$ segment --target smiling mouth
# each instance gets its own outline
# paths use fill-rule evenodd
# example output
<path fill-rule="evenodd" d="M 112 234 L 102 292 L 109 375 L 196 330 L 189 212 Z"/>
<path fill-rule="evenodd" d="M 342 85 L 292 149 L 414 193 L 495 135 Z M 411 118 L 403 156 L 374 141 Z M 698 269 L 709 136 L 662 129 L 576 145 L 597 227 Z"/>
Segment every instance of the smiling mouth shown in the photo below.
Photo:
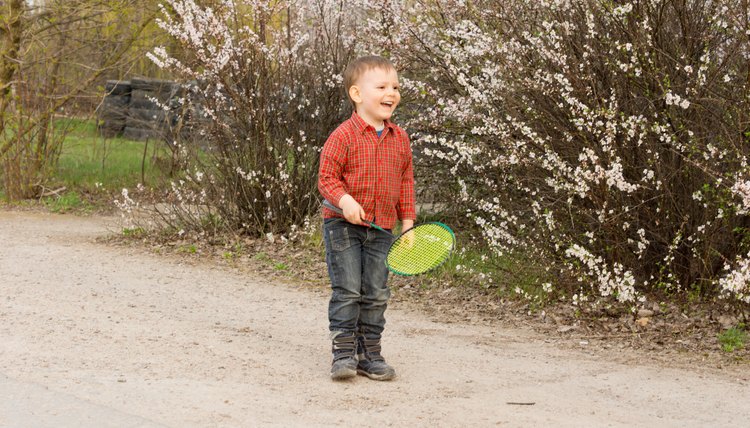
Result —
<path fill-rule="evenodd" d="M 389 108 L 393 107 L 393 102 L 384 102 L 380 104 L 382 105 Z"/>

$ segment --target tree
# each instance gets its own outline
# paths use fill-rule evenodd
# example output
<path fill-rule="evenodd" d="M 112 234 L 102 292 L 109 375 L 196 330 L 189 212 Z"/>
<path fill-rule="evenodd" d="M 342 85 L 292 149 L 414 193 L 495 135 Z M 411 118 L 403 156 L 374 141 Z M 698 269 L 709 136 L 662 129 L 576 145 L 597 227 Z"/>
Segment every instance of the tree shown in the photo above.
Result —
<path fill-rule="evenodd" d="M 55 126 L 54 117 L 72 104 L 76 97 L 91 89 L 102 76 L 133 60 L 132 48 L 143 36 L 153 19 L 155 12 L 144 0 L 51 0 L 29 4 L 21 0 L 2 2 L 0 17 L 0 55 L 0 147 L 1 183 L 7 197 L 12 200 L 32 197 L 38 194 L 60 149 L 66 130 Z M 139 22 L 122 21 L 118 18 L 133 11 L 147 11 Z"/>

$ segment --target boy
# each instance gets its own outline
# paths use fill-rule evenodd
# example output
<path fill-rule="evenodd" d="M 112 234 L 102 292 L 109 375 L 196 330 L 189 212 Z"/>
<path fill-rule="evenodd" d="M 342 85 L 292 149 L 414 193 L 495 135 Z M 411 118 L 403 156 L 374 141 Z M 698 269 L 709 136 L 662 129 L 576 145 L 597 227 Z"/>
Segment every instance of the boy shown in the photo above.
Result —
<path fill-rule="evenodd" d="M 381 354 L 380 340 L 385 324 L 384 314 L 390 294 L 387 284 L 388 270 L 384 262 L 392 239 L 391 235 L 366 225 L 365 221 L 373 222 L 388 230 L 393 228 L 398 217 L 404 230 L 412 227 L 416 217 L 412 157 L 409 139 L 404 130 L 389 121 L 400 100 L 398 74 L 389 60 L 377 56 L 358 58 L 348 66 L 344 74 L 344 85 L 354 110 L 353 115 L 330 135 L 322 150 L 319 169 L 318 188 L 323 197 L 343 210 L 343 216 L 324 208 L 324 237 L 326 248 L 326 258 L 332 289 L 328 312 L 333 354 L 331 377 L 335 380 L 350 378 L 358 373 L 376 380 L 389 380 L 395 378 L 395 370 L 387 364 Z"/>

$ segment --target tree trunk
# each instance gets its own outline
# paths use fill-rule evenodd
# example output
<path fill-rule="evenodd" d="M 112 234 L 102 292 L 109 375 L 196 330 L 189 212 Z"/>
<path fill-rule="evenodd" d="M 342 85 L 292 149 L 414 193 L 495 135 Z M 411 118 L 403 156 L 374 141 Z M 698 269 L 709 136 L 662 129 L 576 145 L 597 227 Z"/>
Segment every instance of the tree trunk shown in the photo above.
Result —
<path fill-rule="evenodd" d="M 20 49 L 24 8 L 24 4 L 23 0 L 10 0 L 1 5 L 0 18 L 0 136 L 4 128 L 5 121 L 4 114 L 9 104 L 12 103 L 13 91 L 13 81 L 19 68 L 19 64 L 18 53 Z"/>
<path fill-rule="evenodd" d="M 16 78 L 20 66 L 19 53 L 22 38 L 24 11 L 24 0 L 3 1 L 0 7 L 0 160 L 3 166 L 3 178 L 9 199 L 17 199 L 16 191 L 20 186 L 19 179 L 23 172 L 13 167 L 15 163 L 6 158 L 6 154 L 13 148 L 15 139 L 13 135 L 15 130 L 6 130 L 8 109 L 15 103 L 14 79 Z"/>

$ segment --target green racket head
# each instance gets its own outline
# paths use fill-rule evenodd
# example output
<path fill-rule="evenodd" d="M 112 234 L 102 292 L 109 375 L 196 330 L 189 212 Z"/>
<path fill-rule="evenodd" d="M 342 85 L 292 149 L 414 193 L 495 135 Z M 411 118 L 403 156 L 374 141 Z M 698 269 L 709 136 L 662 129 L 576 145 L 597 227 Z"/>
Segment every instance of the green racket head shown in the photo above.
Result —
<path fill-rule="evenodd" d="M 437 222 L 430 222 L 417 225 L 398 236 L 391 246 L 386 259 L 386 264 L 391 272 L 399 275 L 410 276 L 422 274 L 432 270 L 443 264 L 451 254 L 455 246 L 455 237 L 453 232 L 447 225 Z"/>

